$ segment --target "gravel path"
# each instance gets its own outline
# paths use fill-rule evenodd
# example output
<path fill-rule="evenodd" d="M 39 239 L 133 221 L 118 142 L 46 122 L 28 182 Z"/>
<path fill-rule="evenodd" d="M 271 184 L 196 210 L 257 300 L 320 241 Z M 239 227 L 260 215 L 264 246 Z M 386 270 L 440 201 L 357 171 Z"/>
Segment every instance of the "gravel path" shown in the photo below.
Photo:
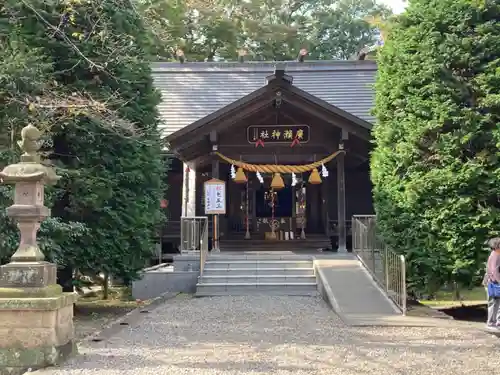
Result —
<path fill-rule="evenodd" d="M 149 314 L 135 327 L 128 327 L 105 343 L 93 344 L 80 348 L 82 354 L 62 367 L 35 372 L 40 375 L 211 375 L 215 374 L 228 375 L 309 375 L 314 374 L 337 375 L 390 375 L 435 374 L 439 375 L 500 374 L 500 341 L 493 336 L 477 331 L 468 330 L 424 328 L 352 328 L 344 326 L 321 299 L 308 297 L 276 297 L 255 296 L 251 297 L 228 297 L 193 299 L 186 297 L 169 301 Z"/>

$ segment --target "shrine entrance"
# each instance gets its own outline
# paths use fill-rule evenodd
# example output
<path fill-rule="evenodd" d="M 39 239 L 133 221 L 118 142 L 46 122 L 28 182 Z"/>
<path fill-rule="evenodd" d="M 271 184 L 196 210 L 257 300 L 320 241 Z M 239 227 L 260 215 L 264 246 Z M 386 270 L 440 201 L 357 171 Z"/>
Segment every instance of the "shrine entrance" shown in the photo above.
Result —
<path fill-rule="evenodd" d="M 222 248 L 225 242 L 233 244 L 228 248 L 244 247 L 245 240 L 267 243 L 274 241 L 293 241 L 303 249 L 309 240 L 313 249 L 322 248 L 325 242 L 341 252 L 346 250 L 349 231 L 349 218 L 355 214 L 368 214 L 373 212 L 368 164 L 370 149 L 370 124 L 296 87 L 284 71 L 277 68 L 274 75 L 269 77 L 267 85 L 172 134 L 167 138 L 171 149 L 184 160 L 183 205 L 186 216 L 205 216 L 203 183 L 213 178 L 226 181 L 225 212 L 219 215 L 218 237 Z M 280 246 L 284 248 L 289 247 L 291 243 Z"/>
<path fill-rule="evenodd" d="M 249 174 L 247 183 L 237 184 L 228 179 L 228 199 L 229 211 L 227 215 L 229 224 L 226 237 L 235 239 L 244 237 L 247 231 L 252 239 L 286 240 L 302 238 L 306 234 L 326 234 L 326 217 L 322 214 L 323 210 L 321 206 L 322 198 L 322 190 L 320 186 L 306 183 L 309 173 L 302 176 L 297 176 L 294 187 L 290 178 L 284 175 L 285 186 L 278 190 L 271 188 L 272 176 L 263 176 L 262 182 Z M 272 236 L 273 226 L 276 236 Z"/>

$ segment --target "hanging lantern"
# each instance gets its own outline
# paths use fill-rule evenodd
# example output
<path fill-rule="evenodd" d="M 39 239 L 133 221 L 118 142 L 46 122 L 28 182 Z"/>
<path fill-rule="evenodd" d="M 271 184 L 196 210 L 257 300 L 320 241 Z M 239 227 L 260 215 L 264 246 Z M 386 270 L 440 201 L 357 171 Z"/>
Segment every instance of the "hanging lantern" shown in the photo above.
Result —
<path fill-rule="evenodd" d="M 284 188 L 285 187 L 283 179 L 280 174 L 281 173 L 275 173 L 272 180 L 271 185 L 272 188 L 276 190 L 279 190 Z"/>
<path fill-rule="evenodd" d="M 240 167 L 239 167 L 235 175 L 234 180 L 237 183 L 245 183 L 247 182 L 247 178 L 242 168 Z"/>
<path fill-rule="evenodd" d="M 311 172 L 308 182 L 311 184 L 321 184 L 322 181 L 317 169 L 318 168 L 314 168 Z"/>

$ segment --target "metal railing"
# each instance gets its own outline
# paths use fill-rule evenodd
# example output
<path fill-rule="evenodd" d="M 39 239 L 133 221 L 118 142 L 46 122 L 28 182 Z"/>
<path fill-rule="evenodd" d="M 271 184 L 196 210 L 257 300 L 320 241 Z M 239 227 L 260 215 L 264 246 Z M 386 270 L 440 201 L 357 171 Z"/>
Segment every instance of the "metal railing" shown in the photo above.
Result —
<path fill-rule="evenodd" d="M 171 220 L 169 219 L 164 225 L 163 227 L 160 227 L 161 237 L 165 239 L 165 240 L 173 238 L 180 238 L 181 234 L 181 221 L 179 220 Z M 213 231 L 213 224 L 212 220 L 209 220 L 208 225 L 208 229 L 209 237 L 212 235 Z"/>
<path fill-rule="evenodd" d="M 203 274 L 205 263 L 208 256 L 208 218 L 204 215 L 199 217 L 181 217 L 181 236 L 180 249 L 181 253 L 199 253 L 200 261 L 200 276 L 204 275 Z"/>
<path fill-rule="evenodd" d="M 384 245 L 377 235 L 375 215 L 355 215 L 352 219 L 352 231 L 353 251 L 358 257 L 365 267 L 371 274 L 377 283 L 381 286 L 388 296 L 401 310 L 404 316 L 407 310 L 406 267 L 405 256 L 397 254 Z"/>

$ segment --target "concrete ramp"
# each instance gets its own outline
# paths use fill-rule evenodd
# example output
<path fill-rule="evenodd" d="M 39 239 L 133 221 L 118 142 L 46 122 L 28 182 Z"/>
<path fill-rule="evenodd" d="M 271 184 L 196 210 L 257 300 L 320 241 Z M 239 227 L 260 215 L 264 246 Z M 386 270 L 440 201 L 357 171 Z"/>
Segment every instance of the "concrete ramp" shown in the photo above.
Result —
<path fill-rule="evenodd" d="M 318 281 L 318 287 L 324 298 L 345 323 L 352 325 L 364 325 L 372 323 L 376 326 L 376 321 L 393 316 L 401 315 L 401 311 L 396 306 L 386 295 L 359 261 L 354 255 L 348 254 L 344 255 L 338 254 L 335 258 L 323 259 L 316 259 L 314 263 Z"/>

